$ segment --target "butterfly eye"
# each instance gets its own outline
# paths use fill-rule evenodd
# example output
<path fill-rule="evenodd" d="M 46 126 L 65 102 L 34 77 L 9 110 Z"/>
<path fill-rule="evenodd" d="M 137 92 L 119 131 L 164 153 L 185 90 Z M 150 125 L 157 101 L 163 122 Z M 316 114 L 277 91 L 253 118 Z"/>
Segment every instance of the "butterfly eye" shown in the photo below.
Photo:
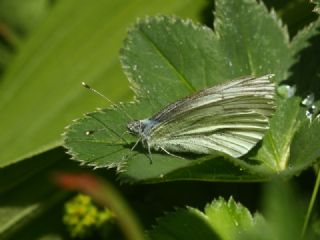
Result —
<path fill-rule="evenodd" d="M 133 122 L 129 122 L 127 125 L 127 127 L 130 133 L 135 134 L 137 134 L 141 132 L 141 122 L 139 121 L 131 121 Z"/>

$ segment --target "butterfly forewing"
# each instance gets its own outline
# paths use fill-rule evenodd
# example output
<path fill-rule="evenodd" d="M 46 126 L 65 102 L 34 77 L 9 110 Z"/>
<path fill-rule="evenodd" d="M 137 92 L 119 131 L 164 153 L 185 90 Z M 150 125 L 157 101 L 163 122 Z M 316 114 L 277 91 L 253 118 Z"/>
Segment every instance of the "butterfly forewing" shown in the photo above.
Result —
<path fill-rule="evenodd" d="M 244 155 L 262 138 L 269 125 L 268 121 L 275 109 L 274 100 L 274 84 L 270 82 L 271 75 L 266 75 L 259 78 L 253 78 L 251 77 L 235 80 L 225 84 L 206 89 L 172 104 L 151 118 L 150 120 L 156 122 L 148 133 L 148 146 L 158 149 L 161 148 L 168 151 L 179 152 L 190 152 L 208 154 L 216 152 L 222 152 L 237 157 Z"/>
<path fill-rule="evenodd" d="M 208 104 L 217 102 L 222 100 L 233 99 L 236 97 L 247 96 L 261 96 L 265 99 L 273 99 L 274 93 L 274 84 L 270 83 L 271 74 L 257 78 L 251 77 L 247 77 L 231 81 L 225 84 L 218 85 L 201 91 L 195 94 L 180 100 L 168 106 L 164 109 L 158 113 L 154 115 L 151 119 L 161 122 L 170 119 L 187 111 L 188 112 L 194 108 L 203 107 Z M 224 104 L 219 104 L 222 106 Z"/>

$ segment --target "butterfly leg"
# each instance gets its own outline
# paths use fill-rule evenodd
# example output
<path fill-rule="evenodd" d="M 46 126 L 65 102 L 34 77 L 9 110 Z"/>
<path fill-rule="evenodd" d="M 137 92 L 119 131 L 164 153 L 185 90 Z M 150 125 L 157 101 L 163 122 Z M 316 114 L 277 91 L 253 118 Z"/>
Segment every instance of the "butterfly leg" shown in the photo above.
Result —
<path fill-rule="evenodd" d="M 139 138 L 132 148 L 131 149 L 132 152 L 136 147 L 142 138 Z"/>
<path fill-rule="evenodd" d="M 165 149 L 162 147 L 159 148 L 169 155 L 177 158 L 184 159 L 186 159 L 180 156 L 178 156 L 169 152 Z"/>
<path fill-rule="evenodd" d="M 135 156 L 136 154 L 137 156 L 137 153 L 133 153 L 133 151 L 130 155 L 129 153 L 123 156 L 122 157 L 122 161 L 126 161 L 131 158 Z"/>
<path fill-rule="evenodd" d="M 126 131 L 121 134 L 121 138 L 123 138 L 124 135 L 128 134 L 129 136 L 130 132 L 128 131 Z"/>
<path fill-rule="evenodd" d="M 149 146 L 148 142 L 146 142 L 147 144 L 148 151 L 150 162 L 151 165 L 152 163 L 152 157 L 150 145 Z"/>

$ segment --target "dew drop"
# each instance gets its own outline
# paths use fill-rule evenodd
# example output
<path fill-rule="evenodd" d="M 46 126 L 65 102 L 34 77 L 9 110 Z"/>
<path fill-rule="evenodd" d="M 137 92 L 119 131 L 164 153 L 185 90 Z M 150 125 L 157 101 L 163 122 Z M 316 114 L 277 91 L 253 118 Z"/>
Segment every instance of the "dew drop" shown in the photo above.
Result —
<path fill-rule="evenodd" d="M 133 71 L 136 71 L 137 69 L 137 65 L 133 65 Z"/>
<path fill-rule="evenodd" d="M 311 105 L 306 111 L 306 113 L 305 113 L 307 118 L 308 118 L 311 122 L 314 116 L 315 116 L 316 119 L 320 119 L 318 118 L 319 116 L 319 111 L 317 114 L 318 109 L 315 105 Z"/>
<path fill-rule="evenodd" d="M 277 90 L 278 95 L 284 98 L 289 98 L 293 96 L 294 96 L 294 95 L 296 91 L 296 87 L 294 84 L 293 86 L 287 85 L 282 85 L 278 87 Z"/>
<path fill-rule="evenodd" d="M 311 93 L 307 95 L 301 102 L 301 104 L 307 107 L 311 107 L 311 106 L 314 102 L 315 97 L 314 94 L 315 93 Z"/>
<path fill-rule="evenodd" d="M 305 112 L 307 118 L 308 118 L 311 122 L 313 114 L 308 110 L 310 109 L 306 110 L 306 114 Z"/>

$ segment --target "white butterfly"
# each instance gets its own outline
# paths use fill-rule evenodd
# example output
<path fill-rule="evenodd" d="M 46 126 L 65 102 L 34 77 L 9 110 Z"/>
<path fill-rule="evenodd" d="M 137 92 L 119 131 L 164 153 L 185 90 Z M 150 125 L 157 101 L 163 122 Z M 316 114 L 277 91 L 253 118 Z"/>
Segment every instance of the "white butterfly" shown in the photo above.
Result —
<path fill-rule="evenodd" d="M 261 140 L 269 126 L 269 120 L 275 110 L 274 96 L 275 92 L 275 85 L 269 80 L 273 77 L 273 73 L 256 78 L 254 77 L 246 77 L 208 88 L 180 100 L 171 104 L 150 118 L 131 122 L 127 126 L 131 134 L 137 135 L 139 138 L 134 148 L 140 140 L 145 148 L 147 148 L 151 158 L 151 149 L 157 150 L 161 150 L 173 156 L 172 152 L 188 152 L 200 154 L 213 154 L 219 152 L 227 154 L 233 157 L 239 157 L 245 154 L 256 145 L 259 140 Z"/>

